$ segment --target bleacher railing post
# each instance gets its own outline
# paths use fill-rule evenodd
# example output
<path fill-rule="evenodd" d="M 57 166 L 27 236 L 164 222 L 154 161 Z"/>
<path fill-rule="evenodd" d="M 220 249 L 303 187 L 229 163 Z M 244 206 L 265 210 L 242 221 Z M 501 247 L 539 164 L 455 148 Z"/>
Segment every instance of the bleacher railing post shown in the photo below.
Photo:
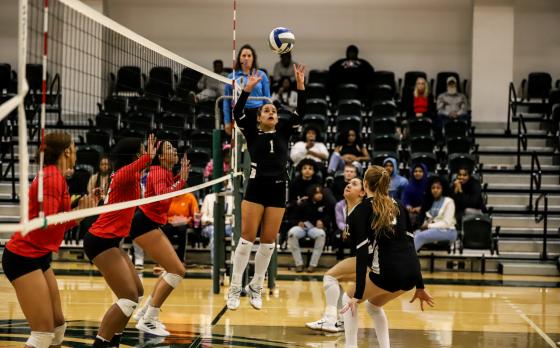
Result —
<path fill-rule="evenodd" d="M 214 207 L 214 233 L 212 237 L 214 239 L 213 248 L 213 253 L 214 257 L 213 264 L 213 290 L 214 294 L 219 294 L 220 290 L 220 270 L 222 266 L 225 252 L 224 253 L 225 227 L 224 197 L 219 194 L 223 183 L 218 183 L 213 186 L 213 193 L 217 195 Z M 213 178 L 216 179 L 223 176 L 222 154 L 221 141 L 221 132 L 219 127 L 213 130 Z"/>

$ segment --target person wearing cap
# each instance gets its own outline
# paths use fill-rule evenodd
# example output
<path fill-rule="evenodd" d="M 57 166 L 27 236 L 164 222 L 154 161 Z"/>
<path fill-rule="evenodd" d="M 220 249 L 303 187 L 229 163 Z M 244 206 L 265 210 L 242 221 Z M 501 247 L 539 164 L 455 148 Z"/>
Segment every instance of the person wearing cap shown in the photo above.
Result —
<path fill-rule="evenodd" d="M 455 119 L 463 120 L 469 122 L 468 105 L 467 97 L 463 94 L 458 92 L 457 85 L 457 81 L 455 77 L 451 76 L 447 80 L 447 91 L 438 96 L 437 101 L 438 120 L 443 126 L 447 121 Z"/>

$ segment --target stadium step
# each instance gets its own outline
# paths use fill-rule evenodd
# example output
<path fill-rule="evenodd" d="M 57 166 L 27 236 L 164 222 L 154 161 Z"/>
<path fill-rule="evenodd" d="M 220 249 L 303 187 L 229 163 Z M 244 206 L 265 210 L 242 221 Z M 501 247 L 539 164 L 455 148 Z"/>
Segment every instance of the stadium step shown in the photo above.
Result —
<path fill-rule="evenodd" d="M 492 193 L 488 193 L 488 199 L 487 206 L 514 205 L 522 205 L 527 206 L 529 203 L 529 195 L 520 195 Z M 560 194 L 549 194 L 549 206 L 560 206 Z"/>
<path fill-rule="evenodd" d="M 489 185 L 498 184 L 507 184 L 526 185 L 530 185 L 531 176 L 527 173 L 520 173 L 516 174 L 484 174 L 483 178 L 485 183 L 488 183 Z M 560 184 L 560 180 L 558 175 L 544 174 L 542 177 L 542 184 L 547 185 L 556 185 Z"/>
<path fill-rule="evenodd" d="M 506 229 L 512 228 L 543 229 L 543 223 L 536 223 L 532 214 L 528 215 L 521 215 L 515 216 L 499 214 L 494 214 L 492 218 L 494 226 L 500 226 Z M 552 229 L 557 231 L 560 226 L 560 217 L 548 217 L 548 228 Z"/>
<path fill-rule="evenodd" d="M 499 154 L 479 152 L 479 162 L 484 164 L 484 167 L 493 168 L 498 168 L 511 167 L 517 164 L 517 157 L 515 152 Z M 560 168 L 557 164 L 557 159 L 555 159 L 552 152 L 547 153 L 547 155 L 539 156 L 539 161 L 543 169 L 550 170 Z M 531 167 L 531 153 L 523 153 L 521 156 L 521 165 Z"/>
<path fill-rule="evenodd" d="M 527 275 L 550 276 L 556 276 L 560 275 L 560 273 L 557 266 L 553 264 L 526 263 L 524 262 L 516 263 L 512 262 L 499 262 L 499 272 L 505 275 Z"/>
<path fill-rule="evenodd" d="M 504 205 L 488 205 L 494 208 L 493 212 L 497 214 L 512 215 L 516 215 L 521 214 L 528 213 L 527 205 L 524 204 L 520 205 L 515 205 L 508 204 Z M 560 216 L 560 205 L 550 205 L 549 203 L 548 210 L 548 216 Z M 539 207 L 539 211 L 542 212 L 543 210 L 543 202 L 541 202 Z M 531 211 L 529 214 L 533 214 Z M 534 199 L 536 199 L 536 195 Z"/>
<path fill-rule="evenodd" d="M 499 248 L 500 252 L 535 252 L 537 253 L 542 251 L 542 239 L 530 239 L 525 238 L 516 240 L 512 239 L 499 239 Z M 555 254 L 560 253 L 560 240 L 557 239 L 553 240 L 547 240 L 547 253 L 549 252 Z"/>
<path fill-rule="evenodd" d="M 538 228 L 514 227 L 505 228 L 501 228 L 500 233 L 500 238 L 519 238 L 523 236 L 534 236 L 540 238 L 544 232 L 543 225 Z M 550 236 L 552 238 L 560 238 L 560 234 L 559 234 L 557 229 L 547 228 L 547 236 Z"/>
<path fill-rule="evenodd" d="M 19 204 L 9 204 L 3 203 L 1 204 L 0 205 L 0 215 L 3 216 L 19 216 Z"/>
<path fill-rule="evenodd" d="M 490 137 L 476 138 L 476 142 L 480 147 L 493 146 L 500 146 L 504 147 L 517 148 L 517 137 L 512 136 L 510 137 Z M 552 145 L 552 138 L 544 137 L 537 138 L 528 138 L 528 146 L 533 147 L 544 147 Z"/>

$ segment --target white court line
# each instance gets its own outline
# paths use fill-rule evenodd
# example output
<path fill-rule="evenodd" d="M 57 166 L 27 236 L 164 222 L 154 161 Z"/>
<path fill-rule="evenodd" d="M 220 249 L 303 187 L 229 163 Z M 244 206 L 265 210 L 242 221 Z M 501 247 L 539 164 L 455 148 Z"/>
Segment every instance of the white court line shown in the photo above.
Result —
<path fill-rule="evenodd" d="M 505 302 L 524 320 L 541 336 L 548 345 L 554 348 L 557 348 L 558 346 L 543 330 L 530 319 L 526 316 L 524 312 L 516 305 L 512 302 L 506 297 L 502 297 Z"/>

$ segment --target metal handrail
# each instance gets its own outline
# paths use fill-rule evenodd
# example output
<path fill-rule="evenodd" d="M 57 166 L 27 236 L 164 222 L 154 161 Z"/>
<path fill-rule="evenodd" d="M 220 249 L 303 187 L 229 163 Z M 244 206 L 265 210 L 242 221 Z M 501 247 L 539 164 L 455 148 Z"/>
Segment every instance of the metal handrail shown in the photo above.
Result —
<path fill-rule="evenodd" d="M 548 224 L 548 193 L 544 192 L 535 200 L 535 222 L 539 223 L 543 222 L 543 237 L 542 245 L 541 260 L 548 260 L 547 249 L 547 242 L 548 238 L 547 234 Z M 539 209 L 539 204 L 542 199 L 544 199 L 544 208 L 541 213 Z"/>
<path fill-rule="evenodd" d="M 517 116 L 517 94 L 513 82 L 510 82 L 509 86 L 508 99 L 508 106 L 507 127 L 505 133 L 507 135 L 511 135 L 511 119 Z"/>
<path fill-rule="evenodd" d="M 530 184 L 529 202 L 528 209 L 529 211 L 533 211 L 533 196 L 536 191 L 540 191 L 542 184 L 542 171 L 540 162 L 536 151 L 533 151 L 532 154 L 531 161 Z"/>
<path fill-rule="evenodd" d="M 527 133 L 528 133 L 527 128 L 524 117 L 520 113 L 517 120 L 518 124 L 517 145 L 517 163 L 515 167 L 516 170 L 519 171 L 522 169 L 521 162 L 521 150 L 526 151 L 528 146 L 528 142 Z"/>

